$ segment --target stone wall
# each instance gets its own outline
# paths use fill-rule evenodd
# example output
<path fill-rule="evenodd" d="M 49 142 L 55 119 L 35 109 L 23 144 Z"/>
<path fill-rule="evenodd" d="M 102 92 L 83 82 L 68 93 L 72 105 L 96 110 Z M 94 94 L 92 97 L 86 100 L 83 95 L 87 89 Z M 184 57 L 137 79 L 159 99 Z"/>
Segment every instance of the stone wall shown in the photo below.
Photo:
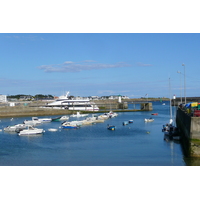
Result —
<path fill-rule="evenodd" d="M 184 152 L 185 155 L 191 157 L 200 157 L 200 145 L 193 142 L 191 141 L 198 140 L 196 141 L 200 140 L 200 117 L 193 117 L 182 109 L 178 108 L 176 118 L 176 123 L 181 135 L 181 141 Z"/>

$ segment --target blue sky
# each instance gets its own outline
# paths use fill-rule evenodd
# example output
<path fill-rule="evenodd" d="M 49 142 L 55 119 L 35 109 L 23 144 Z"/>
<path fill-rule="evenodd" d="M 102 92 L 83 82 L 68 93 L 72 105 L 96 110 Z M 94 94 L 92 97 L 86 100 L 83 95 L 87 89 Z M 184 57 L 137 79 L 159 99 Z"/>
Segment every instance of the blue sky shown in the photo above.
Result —
<path fill-rule="evenodd" d="M 198 96 L 198 85 L 199 81 L 198 74 L 200 35 L 196 34 L 136 34 L 132 33 L 128 34 L 111 34 L 92 34 L 81 33 L 73 34 L 68 33 L 58 34 L 28 34 L 14 34 L 1 34 L 0 38 L 2 57 L 0 63 L 3 70 L 0 77 L 2 94 L 47 94 L 60 95 L 64 92 L 69 90 L 71 94 L 83 96 L 96 95 L 110 95 L 117 94 L 126 95 L 132 97 L 140 97 L 146 94 L 150 97 L 169 96 L 168 83 L 169 76 L 171 80 L 172 92 L 178 96 L 180 93 L 180 75 L 177 71 L 184 73 L 184 68 L 181 63 L 185 63 L 186 75 L 186 94 L 190 96 Z M 182 75 L 182 84 L 184 77 Z"/>
<path fill-rule="evenodd" d="M 183 88 L 184 72 L 183 62 L 185 64 L 186 76 L 186 96 L 199 96 L 200 86 L 199 70 L 200 60 L 200 34 L 190 33 L 98 33 L 0 33 L 0 50 L 1 54 L 0 65 L 2 70 L 0 76 L 1 94 L 29 94 L 33 95 L 38 94 L 44 94 L 61 95 L 66 91 L 70 91 L 70 95 L 81 96 L 85 96 L 96 95 L 100 96 L 107 95 L 126 95 L 132 98 L 139 98 L 148 94 L 149 97 L 158 97 L 169 96 L 169 76 L 171 80 L 171 93 L 180 96 L 181 78 Z M 181 71 L 182 75 L 176 72 Z"/>

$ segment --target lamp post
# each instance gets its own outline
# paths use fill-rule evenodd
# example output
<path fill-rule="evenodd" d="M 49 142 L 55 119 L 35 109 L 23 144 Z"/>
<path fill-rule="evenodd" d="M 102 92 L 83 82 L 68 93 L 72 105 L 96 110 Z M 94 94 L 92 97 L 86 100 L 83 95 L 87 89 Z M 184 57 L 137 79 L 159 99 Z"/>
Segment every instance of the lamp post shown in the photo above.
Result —
<path fill-rule="evenodd" d="M 176 72 L 180 74 L 180 93 L 181 103 L 182 105 L 182 81 L 181 77 L 182 73 L 179 71 Z"/>
<path fill-rule="evenodd" d="M 185 64 L 183 62 L 182 66 L 184 66 L 184 91 L 185 101 L 185 105 L 186 103 L 186 81 L 185 74 L 186 76 L 185 71 Z"/>

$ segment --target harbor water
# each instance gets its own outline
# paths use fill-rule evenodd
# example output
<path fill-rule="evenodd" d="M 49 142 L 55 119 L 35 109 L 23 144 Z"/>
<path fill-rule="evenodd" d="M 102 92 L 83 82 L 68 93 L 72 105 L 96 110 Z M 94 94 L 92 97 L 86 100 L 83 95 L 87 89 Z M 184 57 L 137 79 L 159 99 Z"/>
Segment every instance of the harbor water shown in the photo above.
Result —
<path fill-rule="evenodd" d="M 185 159 L 182 151 L 181 144 L 177 141 L 165 141 L 161 127 L 169 121 L 169 102 L 165 102 L 165 105 L 159 102 L 153 102 L 153 111 L 133 112 L 119 112 L 117 117 L 105 120 L 105 123 L 98 123 L 91 125 L 84 125 L 77 129 L 61 129 L 61 122 L 52 122 L 44 123 L 38 126 L 46 131 L 42 135 L 26 136 L 20 136 L 16 133 L 9 133 L 4 131 L 3 128 L 7 126 L 22 123 L 25 119 L 28 120 L 32 118 L 28 117 L 8 118 L 1 119 L 0 126 L 0 166 L 181 166 L 190 165 L 191 163 Z M 117 126 L 114 131 L 106 129 L 108 124 Z M 144 123 L 144 119 L 152 117 L 154 121 Z M 133 120 L 133 122 L 123 127 L 123 122 Z M 47 130 L 51 128 L 58 129 L 58 131 L 52 132 Z M 133 104 L 129 104 L 130 109 L 133 109 Z M 69 121 L 78 120 L 70 117 Z M 152 113 L 159 113 L 153 117 Z M 48 117 L 58 117 L 56 116 L 43 116 Z M 79 118 L 77 119 L 81 120 L 84 118 Z"/>

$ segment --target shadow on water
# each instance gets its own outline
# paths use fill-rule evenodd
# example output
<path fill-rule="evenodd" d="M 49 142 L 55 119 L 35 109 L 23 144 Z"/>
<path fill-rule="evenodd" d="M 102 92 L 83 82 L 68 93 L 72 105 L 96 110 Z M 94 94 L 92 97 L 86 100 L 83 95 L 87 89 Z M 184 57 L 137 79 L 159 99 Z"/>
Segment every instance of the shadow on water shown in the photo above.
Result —
<path fill-rule="evenodd" d="M 184 157 L 184 161 L 187 166 L 200 166 L 200 158 L 192 158 Z"/>

